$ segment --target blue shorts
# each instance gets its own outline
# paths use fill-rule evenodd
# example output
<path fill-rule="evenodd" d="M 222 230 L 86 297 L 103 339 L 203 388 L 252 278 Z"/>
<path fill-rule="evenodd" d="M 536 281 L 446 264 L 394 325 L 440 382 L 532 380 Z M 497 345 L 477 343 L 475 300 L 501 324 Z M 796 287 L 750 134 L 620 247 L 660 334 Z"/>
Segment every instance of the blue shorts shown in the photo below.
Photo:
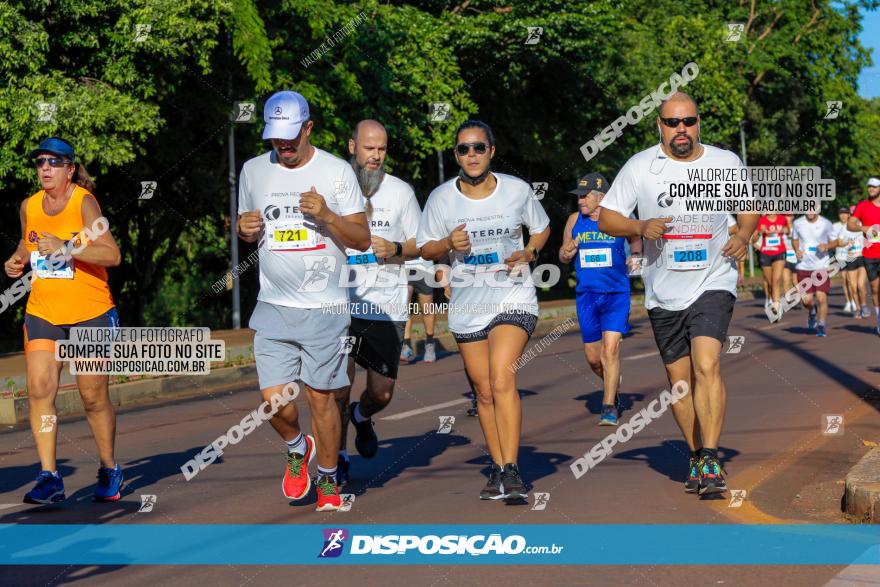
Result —
<path fill-rule="evenodd" d="M 583 343 L 591 343 L 601 341 L 603 332 L 619 332 L 624 335 L 629 332 L 630 292 L 600 293 L 585 291 L 576 294 L 576 306 Z"/>

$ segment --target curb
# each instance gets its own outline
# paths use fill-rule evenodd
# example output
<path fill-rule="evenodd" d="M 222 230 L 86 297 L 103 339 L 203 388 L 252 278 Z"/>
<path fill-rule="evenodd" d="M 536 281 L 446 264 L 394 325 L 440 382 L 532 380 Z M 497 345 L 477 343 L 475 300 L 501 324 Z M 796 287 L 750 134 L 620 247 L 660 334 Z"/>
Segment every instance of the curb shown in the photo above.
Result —
<path fill-rule="evenodd" d="M 223 389 L 252 383 L 257 390 L 257 377 L 255 363 L 246 365 L 214 369 L 207 375 L 177 376 L 142 380 L 110 385 L 110 402 L 117 407 L 125 407 L 148 404 L 153 404 L 206 395 Z M 545 336 L 559 326 L 572 319 L 576 320 L 576 307 L 574 303 L 542 311 L 532 339 Z M 11 425 L 28 422 L 29 414 L 27 397 L 0 398 L 0 424 Z M 83 415 L 84 411 L 80 396 L 74 385 L 65 385 L 56 396 L 56 410 L 59 417 Z M 437 322 L 437 330 L 443 332 L 434 336 L 440 350 L 455 352 L 458 348 L 453 336 L 447 331 L 445 322 Z M 640 296 L 631 310 L 630 320 L 646 319 L 647 313 Z M 738 301 L 754 300 L 754 291 L 741 289 L 738 293 Z M 414 341 L 413 350 L 419 355 L 424 353 L 424 340 Z M 241 350 L 237 348 L 236 358 L 245 358 Z M 247 349 L 252 361 L 252 346 Z M 419 333 L 414 324 L 414 333 Z"/>
<path fill-rule="evenodd" d="M 845 479 L 845 493 L 844 497 L 846 513 L 854 517 L 856 522 L 880 524 L 880 447 L 875 447 L 860 459 L 858 463 L 850 470 Z"/>

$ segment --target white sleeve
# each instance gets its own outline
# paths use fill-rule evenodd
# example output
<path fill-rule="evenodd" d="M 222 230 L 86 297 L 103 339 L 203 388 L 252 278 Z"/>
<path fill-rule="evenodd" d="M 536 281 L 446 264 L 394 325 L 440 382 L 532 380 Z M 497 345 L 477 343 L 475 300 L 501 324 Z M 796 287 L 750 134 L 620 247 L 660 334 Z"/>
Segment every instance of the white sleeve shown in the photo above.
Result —
<path fill-rule="evenodd" d="M 802 239 L 800 235 L 798 230 L 798 226 L 799 226 L 797 222 L 794 222 L 792 226 L 792 230 L 791 235 L 792 240 L 796 240 L 801 241 Z"/>
<path fill-rule="evenodd" d="M 407 184 L 405 192 L 406 202 L 401 217 L 401 226 L 404 233 L 404 239 L 408 240 L 415 237 L 419 228 L 421 213 L 416 197 L 411 187 Z"/>
<path fill-rule="evenodd" d="M 620 171 L 600 204 L 601 207 L 620 213 L 625 217 L 630 217 L 636 208 L 638 203 L 638 187 L 633 167 L 630 162 L 627 162 Z"/>
<path fill-rule="evenodd" d="M 526 202 L 523 207 L 522 224 L 528 228 L 530 234 L 537 234 L 542 232 L 550 225 L 550 220 L 546 212 L 538 200 L 531 195 L 531 190 L 528 190 Z"/>
<path fill-rule="evenodd" d="M 239 179 L 238 202 L 238 213 L 239 215 L 253 210 L 252 200 L 250 192 L 249 183 L 247 173 L 247 166 L 245 165 L 242 169 Z"/>
<path fill-rule="evenodd" d="M 344 165 L 342 175 L 335 185 L 335 195 L 340 216 L 345 216 L 365 212 L 365 207 L 364 198 L 354 172 L 350 165 Z"/>
<path fill-rule="evenodd" d="M 429 242 L 441 240 L 450 234 L 443 217 L 442 203 L 436 191 L 430 196 L 422 213 L 417 234 L 417 246 L 420 248 Z"/>

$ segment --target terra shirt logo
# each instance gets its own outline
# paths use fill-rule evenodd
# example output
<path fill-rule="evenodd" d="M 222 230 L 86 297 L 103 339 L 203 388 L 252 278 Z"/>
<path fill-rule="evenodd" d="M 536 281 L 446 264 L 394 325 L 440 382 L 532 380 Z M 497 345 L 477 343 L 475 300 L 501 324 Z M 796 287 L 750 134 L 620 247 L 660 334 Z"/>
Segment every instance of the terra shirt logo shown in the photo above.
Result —
<path fill-rule="evenodd" d="M 320 558 L 332 558 L 339 557 L 343 552 L 345 542 L 349 535 L 347 530 L 339 528 L 323 528 L 324 540 L 322 549 L 318 556 Z"/>

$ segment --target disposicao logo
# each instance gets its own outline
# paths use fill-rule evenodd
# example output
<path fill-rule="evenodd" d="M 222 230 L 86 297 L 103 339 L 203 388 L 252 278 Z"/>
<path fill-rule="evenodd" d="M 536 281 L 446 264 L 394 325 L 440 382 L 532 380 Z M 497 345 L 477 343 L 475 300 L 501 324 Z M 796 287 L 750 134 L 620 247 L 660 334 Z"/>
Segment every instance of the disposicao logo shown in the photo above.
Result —
<path fill-rule="evenodd" d="M 348 531 L 340 528 L 323 528 L 324 540 L 323 547 L 317 558 L 333 558 L 338 557 L 343 553 L 345 541 L 348 539 Z"/>

